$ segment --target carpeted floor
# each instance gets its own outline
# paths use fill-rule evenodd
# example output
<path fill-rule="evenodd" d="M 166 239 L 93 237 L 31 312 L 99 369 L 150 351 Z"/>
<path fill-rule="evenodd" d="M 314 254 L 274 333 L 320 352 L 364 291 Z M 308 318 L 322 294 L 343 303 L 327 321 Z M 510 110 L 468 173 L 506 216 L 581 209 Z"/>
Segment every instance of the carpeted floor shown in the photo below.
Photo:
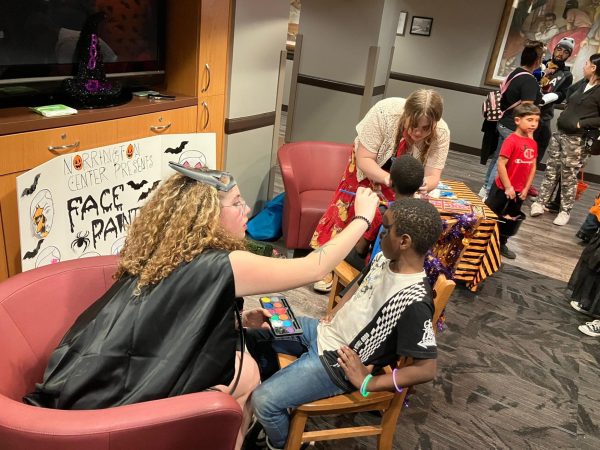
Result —
<path fill-rule="evenodd" d="M 600 390 L 597 386 L 600 375 L 600 347 L 597 339 L 586 337 L 577 330 L 578 325 L 590 319 L 571 309 L 566 296 L 566 283 L 513 266 L 505 265 L 500 272 L 489 278 L 478 293 L 474 294 L 458 286 L 447 309 L 447 329 L 438 338 L 438 376 L 434 382 L 417 387 L 399 420 L 393 449 L 502 448 L 574 448 L 593 449 L 600 448 Z M 327 296 L 315 294 L 310 288 L 301 288 L 286 293 L 297 313 L 318 317 L 325 311 Z M 311 422 L 310 427 L 317 428 L 373 423 L 378 419 L 370 414 L 358 414 L 353 416 L 334 416 L 319 418 Z M 317 449 L 376 449 L 376 438 L 356 438 L 347 440 L 316 443 Z"/>

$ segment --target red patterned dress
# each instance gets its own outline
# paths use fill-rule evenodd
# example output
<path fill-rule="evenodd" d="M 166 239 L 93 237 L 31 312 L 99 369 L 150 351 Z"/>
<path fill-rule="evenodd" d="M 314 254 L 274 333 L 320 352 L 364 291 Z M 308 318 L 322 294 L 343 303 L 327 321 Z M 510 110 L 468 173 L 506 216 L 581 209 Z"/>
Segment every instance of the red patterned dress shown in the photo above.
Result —
<path fill-rule="evenodd" d="M 354 208 L 354 202 L 355 196 L 341 191 L 343 190 L 355 193 L 359 186 L 367 187 L 375 191 L 381 192 L 382 196 L 389 202 L 394 201 L 395 193 L 390 187 L 372 182 L 370 179 L 366 178 L 359 182 L 357 177 L 355 152 L 353 150 L 349 163 L 331 202 L 327 210 L 319 221 L 310 243 L 312 248 L 317 248 L 331 240 L 334 236 L 345 228 L 355 215 Z M 382 213 L 377 209 L 370 228 L 364 234 L 365 239 L 371 242 L 375 241 L 378 232 L 382 223 Z M 406 150 L 406 139 L 401 139 L 396 152 L 396 157 L 402 155 Z"/>

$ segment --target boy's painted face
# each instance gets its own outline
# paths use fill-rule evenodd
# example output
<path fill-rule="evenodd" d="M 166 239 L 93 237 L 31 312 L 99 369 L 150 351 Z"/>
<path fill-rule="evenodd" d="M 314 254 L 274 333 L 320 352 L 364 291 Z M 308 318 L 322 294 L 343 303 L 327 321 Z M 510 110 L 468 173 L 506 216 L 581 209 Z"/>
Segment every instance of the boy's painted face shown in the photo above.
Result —
<path fill-rule="evenodd" d="M 235 186 L 228 192 L 220 194 L 221 201 L 220 222 L 222 227 L 231 234 L 236 237 L 242 239 L 244 238 L 247 227 L 248 215 L 251 209 L 247 205 L 245 201 L 241 196 L 240 191 L 238 186 Z"/>
<path fill-rule="evenodd" d="M 397 252 L 395 249 L 396 245 L 396 234 L 392 212 L 388 208 L 383 216 L 382 223 L 383 229 L 380 235 L 380 243 L 383 254 L 386 258 L 391 260 L 397 258 Z"/>
<path fill-rule="evenodd" d="M 425 117 L 421 117 L 417 122 L 416 126 L 412 127 L 409 121 L 405 125 L 406 132 L 410 138 L 413 142 L 417 142 L 421 141 L 426 138 L 431 134 L 432 130 L 432 124 L 430 120 Z"/>
<path fill-rule="evenodd" d="M 528 136 L 532 136 L 534 131 L 538 128 L 539 122 L 539 115 L 528 115 L 521 117 L 515 117 L 515 123 L 517 127 L 520 131 Z"/>

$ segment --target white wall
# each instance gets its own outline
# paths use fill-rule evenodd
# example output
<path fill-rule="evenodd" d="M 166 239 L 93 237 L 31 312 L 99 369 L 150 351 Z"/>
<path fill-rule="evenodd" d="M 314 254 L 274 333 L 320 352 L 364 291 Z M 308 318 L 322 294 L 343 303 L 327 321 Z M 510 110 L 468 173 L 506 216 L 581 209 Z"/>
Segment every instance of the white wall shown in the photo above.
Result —
<path fill-rule="evenodd" d="M 280 0 L 235 0 L 235 17 L 230 81 L 230 97 L 228 118 L 236 118 L 273 111 L 275 107 L 279 71 L 280 51 L 285 50 L 289 12 L 289 4 Z"/>
<path fill-rule="evenodd" d="M 365 0 L 302 0 L 300 17 L 299 32 L 303 35 L 300 73 L 307 75 L 361 85 L 365 83 L 366 65 L 370 46 L 377 46 L 383 8 L 385 0 L 367 0 L 371 7 L 365 7 Z M 335 15 L 331 12 L 335 8 Z"/>
<path fill-rule="evenodd" d="M 394 57 L 392 63 L 392 71 L 475 86 L 484 86 L 485 76 L 506 0 L 426 0 L 400 0 L 402 10 L 408 11 L 409 15 L 405 36 L 397 36 Z M 482 119 L 481 112 L 482 96 L 441 89 L 437 89 L 444 98 L 445 109 L 444 118 L 449 124 L 452 142 L 480 149 L 482 134 L 480 131 Z M 410 35 L 409 30 L 413 15 L 430 17 L 434 19 L 430 37 Z M 387 96 L 406 96 L 415 89 L 425 86 L 391 80 L 388 86 Z M 587 172 L 600 175 L 600 158 L 591 158 L 586 168 Z"/>
<path fill-rule="evenodd" d="M 229 98 L 227 118 L 232 119 L 273 112 L 277 106 L 276 101 L 279 72 L 280 52 L 285 49 L 289 11 L 289 3 L 281 0 L 235 0 L 235 12 Z M 267 198 L 274 126 L 259 128 L 226 136 L 226 155 L 225 168 L 234 174 L 249 206 L 257 212 Z"/>
<path fill-rule="evenodd" d="M 482 86 L 506 0 L 399 0 L 402 10 L 408 11 L 408 18 L 405 36 L 396 36 L 395 53 L 392 64 L 392 71 L 476 86 Z M 434 18 L 430 37 L 411 35 L 409 29 L 414 15 Z"/>
<path fill-rule="evenodd" d="M 506 0 L 397 0 L 399 9 L 407 11 L 409 15 L 406 28 L 405 36 L 395 36 L 395 50 L 391 70 L 395 72 L 448 81 L 478 87 L 485 87 L 485 76 Z M 445 106 L 444 118 L 450 126 L 452 142 L 476 148 L 480 147 L 482 135 L 480 130 L 482 121 L 481 110 L 483 96 L 442 89 L 438 89 L 444 98 Z M 431 35 L 427 37 L 409 34 L 410 24 L 414 15 L 434 18 Z M 391 80 L 390 79 L 386 96 L 406 96 L 415 89 L 431 87 Z M 600 157 L 591 158 L 586 169 L 589 173 L 600 174 Z M 328 111 L 343 111 L 345 104 L 336 105 L 329 100 L 323 107 Z M 350 142 L 353 138 L 351 128 L 345 126 L 343 132 Z M 315 111 L 319 108 L 318 98 L 313 98 Z M 350 27 L 347 35 L 350 39 L 355 31 Z M 310 130 L 306 129 L 301 133 L 304 137 L 310 135 Z M 302 13 L 299 19 L 302 27 Z M 362 57 L 358 52 L 356 58 Z"/>

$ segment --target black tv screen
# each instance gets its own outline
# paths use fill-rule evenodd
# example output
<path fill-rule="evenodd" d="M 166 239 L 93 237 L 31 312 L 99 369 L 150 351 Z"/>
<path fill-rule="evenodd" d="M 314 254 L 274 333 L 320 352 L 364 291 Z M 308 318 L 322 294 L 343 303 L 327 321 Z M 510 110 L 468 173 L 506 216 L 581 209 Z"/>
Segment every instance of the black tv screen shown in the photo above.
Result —
<path fill-rule="evenodd" d="M 45 83 L 63 79 L 74 74 L 74 55 L 79 35 L 88 17 L 99 12 L 104 13 L 105 18 L 98 31 L 105 70 L 108 75 L 121 77 L 160 74 L 164 73 L 165 0 L 0 0 L 0 100 L 14 93 L 23 92 L 29 89 L 36 90 Z"/>

